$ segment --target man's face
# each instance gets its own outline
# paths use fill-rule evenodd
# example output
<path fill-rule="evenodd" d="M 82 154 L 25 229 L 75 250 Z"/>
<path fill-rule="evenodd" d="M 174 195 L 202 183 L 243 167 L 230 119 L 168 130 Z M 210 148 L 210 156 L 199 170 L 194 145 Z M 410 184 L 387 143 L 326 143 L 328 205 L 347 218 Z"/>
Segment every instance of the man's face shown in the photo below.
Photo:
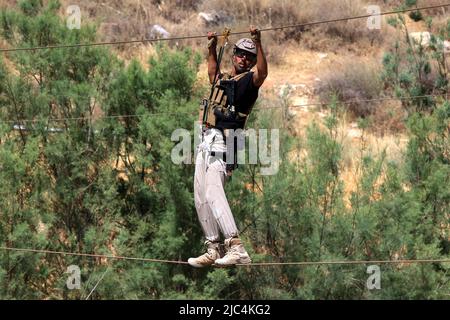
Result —
<path fill-rule="evenodd" d="M 237 73 L 241 73 L 246 71 L 250 69 L 255 65 L 256 61 L 256 56 L 253 54 L 244 50 L 236 49 L 232 58 L 233 64 L 234 67 Z"/>

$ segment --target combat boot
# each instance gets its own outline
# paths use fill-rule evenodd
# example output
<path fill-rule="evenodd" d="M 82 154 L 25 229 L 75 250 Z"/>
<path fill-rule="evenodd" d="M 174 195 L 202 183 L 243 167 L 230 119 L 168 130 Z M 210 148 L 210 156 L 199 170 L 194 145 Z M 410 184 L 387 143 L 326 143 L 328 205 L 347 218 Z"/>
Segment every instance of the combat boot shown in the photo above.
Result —
<path fill-rule="evenodd" d="M 215 265 L 220 266 L 228 266 L 238 264 L 247 264 L 251 263 L 251 260 L 243 245 L 241 240 L 237 237 L 233 237 L 225 240 L 225 245 L 226 253 L 224 257 L 215 260 Z"/>
<path fill-rule="evenodd" d="M 207 241 L 206 240 L 205 245 L 207 248 L 207 252 L 200 256 L 195 258 L 190 258 L 188 259 L 188 263 L 192 266 L 198 268 L 206 267 L 212 265 L 217 259 L 221 257 L 220 251 L 221 253 L 220 243 L 216 242 Z"/>

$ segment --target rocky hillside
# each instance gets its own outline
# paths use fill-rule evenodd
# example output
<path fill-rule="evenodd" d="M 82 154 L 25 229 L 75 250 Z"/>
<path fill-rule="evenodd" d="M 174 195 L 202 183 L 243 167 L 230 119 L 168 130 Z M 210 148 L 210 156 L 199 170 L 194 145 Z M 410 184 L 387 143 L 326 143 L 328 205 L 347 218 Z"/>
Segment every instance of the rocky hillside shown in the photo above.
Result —
<path fill-rule="evenodd" d="M 319 25 L 312 27 L 297 27 L 262 33 L 267 53 L 270 71 L 261 93 L 263 98 L 262 109 L 275 99 L 283 100 L 293 128 L 292 133 L 302 137 L 307 126 L 313 121 L 321 121 L 329 111 L 326 106 L 330 93 L 337 93 L 343 101 L 357 101 L 346 105 L 347 110 L 341 131 L 348 166 L 346 170 L 348 189 L 351 190 L 354 152 L 363 144 L 368 145 L 375 153 L 387 150 L 388 157 L 396 158 L 407 140 L 404 135 L 404 112 L 399 101 L 357 102 L 392 96 L 389 92 L 383 90 L 383 84 L 378 80 L 381 73 L 383 56 L 404 33 L 389 25 L 387 18 L 381 18 L 380 29 L 369 30 L 365 19 Z M 317 21 L 321 21 L 367 14 L 368 5 L 378 4 L 381 12 L 392 11 L 403 1 L 348 1 L 302 0 L 298 5 L 296 1 L 253 0 L 249 1 L 202 1 L 156 0 L 152 1 L 130 0 L 95 1 L 81 0 L 76 3 L 80 7 L 82 23 L 93 23 L 98 27 L 98 41 L 112 41 L 165 38 L 188 35 L 203 35 L 209 30 L 220 32 L 224 26 L 231 27 L 234 32 L 246 30 L 251 23 L 264 28 Z M 428 46 L 430 42 L 430 35 L 445 26 L 450 8 L 441 8 L 421 12 L 422 16 L 433 17 L 433 26 L 427 26 L 424 18 L 405 14 L 406 32 L 419 43 Z M 114 46 L 118 55 L 126 61 L 136 59 L 146 66 L 149 58 L 155 53 L 152 44 L 137 44 Z M 174 48 L 192 46 L 204 54 L 205 40 L 188 40 L 169 44 Z M 360 116 L 371 120 L 367 131 L 360 128 L 357 121 Z M 61 16 L 68 15 L 67 8 L 73 3 L 68 0 L 63 0 L 60 11 Z M 417 2 L 417 7 L 437 5 L 441 1 L 430 0 Z M 206 82 L 206 64 L 202 63 L 198 82 Z M 0 5 L 4 7 L 18 6 L 17 1 L 1 0 Z M 448 53 L 450 49 L 450 42 L 444 41 L 444 50 Z M 235 41 L 238 37 L 232 36 L 231 41 Z"/>

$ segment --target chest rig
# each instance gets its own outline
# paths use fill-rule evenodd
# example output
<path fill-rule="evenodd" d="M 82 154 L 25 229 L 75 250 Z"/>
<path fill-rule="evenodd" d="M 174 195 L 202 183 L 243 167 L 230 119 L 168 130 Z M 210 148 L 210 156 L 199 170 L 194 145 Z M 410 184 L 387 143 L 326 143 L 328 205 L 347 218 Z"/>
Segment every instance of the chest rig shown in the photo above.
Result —
<path fill-rule="evenodd" d="M 204 99 L 202 108 L 206 108 L 204 123 L 205 127 L 216 127 L 219 121 L 226 123 L 228 123 L 229 129 L 236 129 L 237 125 L 232 124 L 235 122 L 244 123 L 248 115 L 237 111 L 234 104 L 237 90 L 237 82 L 249 72 L 245 72 L 233 77 L 228 74 L 224 73 L 221 78 L 217 82 L 212 91 L 210 99 Z"/>
<path fill-rule="evenodd" d="M 223 160 L 226 162 L 226 169 L 228 173 L 234 170 L 238 167 L 237 160 L 237 137 L 233 136 L 235 141 L 231 144 L 228 144 L 228 137 L 231 133 L 230 130 L 240 128 L 244 128 L 248 115 L 237 111 L 234 103 L 237 90 L 237 82 L 245 76 L 249 72 L 246 72 L 233 77 L 228 74 L 224 73 L 211 90 L 210 99 L 204 99 L 204 117 L 203 126 L 206 128 L 218 128 L 222 133 L 223 138 L 226 144 L 227 151 L 221 155 Z M 216 156 L 215 152 L 211 152 L 211 155 Z M 228 160 L 227 156 L 232 156 Z"/>

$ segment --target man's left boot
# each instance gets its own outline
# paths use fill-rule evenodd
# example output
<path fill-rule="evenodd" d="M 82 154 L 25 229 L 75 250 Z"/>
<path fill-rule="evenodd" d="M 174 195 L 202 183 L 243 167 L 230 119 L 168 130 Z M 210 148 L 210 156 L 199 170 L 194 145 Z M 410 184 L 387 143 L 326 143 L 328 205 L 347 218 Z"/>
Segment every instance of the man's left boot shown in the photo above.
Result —
<path fill-rule="evenodd" d="M 229 266 L 237 264 L 247 264 L 251 263 L 251 260 L 241 241 L 239 237 L 234 237 L 225 240 L 225 248 L 227 252 L 224 257 L 215 260 L 214 264 L 220 266 Z"/>

